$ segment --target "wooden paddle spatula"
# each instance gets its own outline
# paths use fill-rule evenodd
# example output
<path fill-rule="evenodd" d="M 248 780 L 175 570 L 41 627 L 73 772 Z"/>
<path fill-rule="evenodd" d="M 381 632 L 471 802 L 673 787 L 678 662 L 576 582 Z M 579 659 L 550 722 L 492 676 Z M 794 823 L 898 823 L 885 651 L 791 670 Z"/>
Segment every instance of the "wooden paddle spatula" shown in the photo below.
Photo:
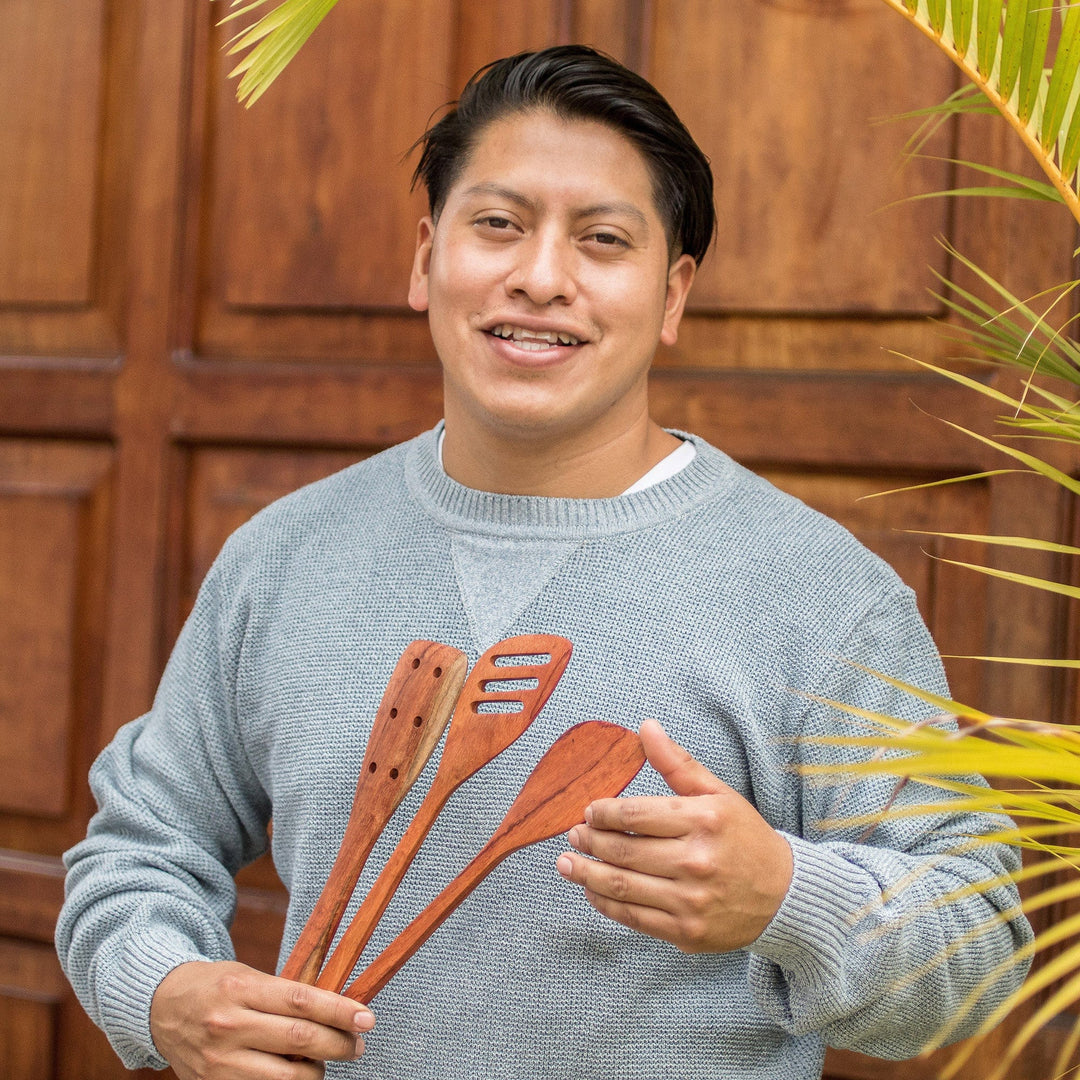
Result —
<path fill-rule="evenodd" d="M 314 983 L 364 865 L 380 833 L 430 757 L 445 728 L 464 682 L 468 661 L 463 651 L 431 641 L 415 641 L 405 649 L 388 683 L 371 730 L 342 844 L 325 886 L 280 975 L 304 983 Z"/>
<path fill-rule="evenodd" d="M 604 721 L 587 721 L 570 728 L 557 740 L 538 763 L 495 833 L 473 861 L 401 932 L 344 993 L 350 997 L 367 1004 L 490 871 L 515 850 L 565 832 L 583 821 L 585 808 L 595 799 L 618 795 L 636 775 L 646 760 L 638 733 Z"/>
<path fill-rule="evenodd" d="M 572 642 L 556 635 L 536 634 L 512 637 L 495 644 L 480 657 L 470 673 L 459 698 L 432 785 L 419 810 L 343 934 L 315 985 L 339 992 L 345 984 L 393 894 L 446 801 L 457 788 L 521 736 L 541 711 L 570 660 Z M 488 689 L 501 683 L 535 679 L 537 686 L 529 688 Z M 521 707 L 516 711 L 484 711 L 488 704 Z"/>

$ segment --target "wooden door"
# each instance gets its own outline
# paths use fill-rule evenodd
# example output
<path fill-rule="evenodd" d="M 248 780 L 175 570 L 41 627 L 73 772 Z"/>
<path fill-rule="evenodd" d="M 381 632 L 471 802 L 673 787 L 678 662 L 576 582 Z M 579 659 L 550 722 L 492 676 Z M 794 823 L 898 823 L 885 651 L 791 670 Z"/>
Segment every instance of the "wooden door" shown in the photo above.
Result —
<path fill-rule="evenodd" d="M 969 575 L 926 556 L 927 540 L 897 529 L 1029 530 L 1067 537 L 1076 507 L 1005 478 L 864 502 L 861 495 L 987 466 L 987 453 L 933 417 L 986 426 L 979 405 L 896 354 L 942 360 L 950 350 L 927 319 L 943 312 L 926 288 L 949 261 L 937 235 L 1029 290 L 1067 277 L 1073 239 L 1047 211 L 929 201 L 893 205 L 904 196 L 948 185 L 951 166 L 936 159 L 898 165 L 908 128 L 873 121 L 943 99 L 956 83 L 946 60 L 878 1 L 682 0 L 344 0 L 274 88 L 249 112 L 236 105 L 216 21 L 226 6 L 206 0 L 5 0 L 0 14 L 0 500 L 0 1075 L 17 1080 L 83 1080 L 127 1075 L 70 996 L 49 942 L 62 893 L 61 852 L 81 836 L 92 808 L 85 778 L 90 761 L 119 725 L 144 711 L 195 588 L 227 533 L 275 496 L 427 428 L 440 417 L 440 376 L 424 322 L 403 304 L 416 219 L 423 209 L 402 156 L 433 113 L 479 64 L 518 49 L 575 39 L 604 48 L 654 80 L 713 158 L 721 232 L 698 283 L 678 346 L 660 354 L 653 383 L 658 417 L 668 425 L 694 430 L 851 527 L 911 582 L 945 653 L 1051 653 L 1060 646 L 1053 603 Z M 1047 677 L 950 663 L 957 696 L 995 710 L 1072 719 L 1076 690 Z M 285 897 L 269 863 L 244 871 L 235 934 L 242 959 L 269 968 L 275 955 Z M 932 1075 L 929 1063 L 883 1063 L 835 1053 L 829 1077 L 913 1080 Z M 999 128 L 966 123 L 949 135 L 962 152 L 1007 164 L 1023 160 Z"/>

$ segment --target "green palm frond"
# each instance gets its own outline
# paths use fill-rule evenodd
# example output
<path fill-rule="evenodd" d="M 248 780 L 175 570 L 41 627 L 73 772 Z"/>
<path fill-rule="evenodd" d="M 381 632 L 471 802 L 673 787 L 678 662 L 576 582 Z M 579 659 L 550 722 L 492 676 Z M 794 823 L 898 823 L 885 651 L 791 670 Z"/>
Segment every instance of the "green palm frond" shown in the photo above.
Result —
<path fill-rule="evenodd" d="M 987 114 L 996 115 L 997 111 L 978 87 L 965 84 L 939 104 L 902 113 L 889 117 L 889 121 L 901 121 L 920 120 L 919 125 L 908 140 L 904 148 L 905 154 L 911 157 L 917 156 L 938 131 L 953 117 L 970 114 Z"/>
<path fill-rule="evenodd" d="M 965 338 L 978 347 L 978 357 L 1035 373 L 1049 375 L 1080 385 L 1080 344 L 1069 337 L 1067 331 L 1074 320 L 1066 320 L 1063 326 L 1052 325 L 1049 320 L 1057 312 L 1066 311 L 1080 285 L 1080 281 L 1068 281 L 1026 300 L 1020 298 L 948 243 L 942 242 L 950 258 L 965 267 L 1006 305 L 999 309 L 960 286 L 953 280 L 935 271 L 935 275 L 945 287 L 945 292 L 934 294 L 947 310 L 959 317 Z M 1063 402 L 1058 411 L 1069 411 Z"/>
<path fill-rule="evenodd" d="M 980 543 L 996 546 L 1019 548 L 1027 550 L 1069 555 L 1080 555 L 1080 547 L 1041 540 L 1028 537 L 956 533 L 921 530 L 906 530 L 913 534 Z"/>
<path fill-rule="evenodd" d="M 1080 162 L 1080 106 L 1077 91 L 1077 74 L 1080 69 L 1080 0 L 883 0 L 887 4 L 934 41 L 1014 129 L 1042 167 L 1056 196 L 1080 222 L 1080 188 L 1077 175 Z M 938 109 L 950 115 L 960 111 L 984 110 L 971 93 L 961 92 Z M 1056 44 L 1051 45 L 1055 13 L 1061 19 Z M 1017 192 L 1008 187 L 997 194 Z"/>
<path fill-rule="evenodd" d="M 1004 181 L 1004 184 L 961 187 L 931 192 L 926 192 L 907 197 L 903 201 L 908 202 L 941 197 L 957 197 L 979 195 L 998 197 L 1006 197 L 1061 203 L 1061 197 L 1052 184 L 1010 171 L 971 161 L 947 158 L 938 158 L 927 155 L 913 155 L 964 167 Z"/>
<path fill-rule="evenodd" d="M 803 773 L 843 784 L 861 776 L 885 773 L 920 783 L 929 794 L 916 805 L 892 809 L 885 814 L 838 820 L 835 825 L 872 826 L 884 816 L 954 813 L 965 810 L 1007 814 L 1016 825 L 991 836 L 963 840 L 957 854 L 986 842 L 1010 842 L 1045 856 L 1014 874 L 1012 880 L 1030 885 L 1021 909 L 1027 914 L 1080 897 L 1080 849 L 1074 841 L 1080 830 L 1080 730 L 1055 724 L 991 716 L 885 676 L 877 676 L 942 710 L 939 720 L 959 718 L 960 730 L 935 722 L 908 725 L 891 717 L 833 701 L 825 702 L 849 716 L 859 733 L 814 737 L 815 743 L 891 751 L 843 768 L 805 765 Z M 987 1080 L 1000 1080 L 1043 1025 L 1080 999 L 1080 915 L 1045 928 L 1028 948 L 987 974 L 927 1051 L 941 1047 L 989 989 L 1015 964 L 1065 942 L 1067 948 L 1043 965 L 986 1020 L 980 1032 L 985 1034 L 1014 1009 L 1065 979 L 1018 1032 Z M 1017 787 L 979 788 L 954 779 L 961 770 L 1008 782 L 1022 776 L 1027 784 Z M 963 1045 L 942 1076 L 954 1076 L 973 1051 L 977 1039 Z M 1068 1067 L 1078 1047 L 1067 1039 L 1055 1067 L 1059 1072 Z M 969 940 L 989 931 L 1000 921 L 1001 915 L 969 931 Z M 992 889 L 1003 883 L 996 880 L 962 888 Z M 1064 882 L 1052 879 L 1064 868 L 1074 875 Z M 948 958 L 945 951 L 928 963 L 935 966 Z M 938 899 L 943 905 L 957 898 L 956 894 Z M 934 789 L 948 793 L 935 799 Z"/>
<path fill-rule="evenodd" d="M 237 99 L 251 106 L 266 90 L 284 69 L 334 6 L 338 0 L 283 0 L 229 41 L 228 55 L 248 50 L 243 58 L 230 73 L 230 77 L 242 76 L 237 88 Z M 222 24 L 239 19 L 266 4 L 270 0 L 231 0 L 232 11 L 221 19 Z"/>

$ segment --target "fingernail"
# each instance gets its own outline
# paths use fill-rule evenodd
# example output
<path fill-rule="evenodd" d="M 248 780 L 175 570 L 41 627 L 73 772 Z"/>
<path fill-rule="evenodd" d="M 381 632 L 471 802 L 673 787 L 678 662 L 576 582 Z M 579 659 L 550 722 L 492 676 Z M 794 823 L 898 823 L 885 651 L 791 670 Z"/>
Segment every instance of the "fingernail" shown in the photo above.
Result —
<path fill-rule="evenodd" d="M 576 826 L 569 831 L 567 838 L 570 845 L 575 848 L 579 848 L 580 835 Z"/>
<path fill-rule="evenodd" d="M 593 812 L 592 806 L 591 804 L 585 809 L 584 816 L 586 824 L 592 825 Z"/>
<path fill-rule="evenodd" d="M 563 877 L 568 879 L 572 871 L 572 860 L 568 857 L 564 855 L 558 858 L 556 866 L 558 871 Z"/>
<path fill-rule="evenodd" d="M 358 1037 L 356 1040 L 355 1051 L 353 1061 L 361 1058 L 365 1050 L 365 1043 L 363 1038 Z"/>
<path fill-rule="evenodd" d="M 354 1028 L 359 1032 L 364 1032 L 372 1030 L 375 1025 L 375 1018 L 372 1012 L 365 1010 L 361 1010 L 356 1013 L 354 1017 Z M 362 1048 L 362 1039 L 361 1042 L 361 1050 Z"/>

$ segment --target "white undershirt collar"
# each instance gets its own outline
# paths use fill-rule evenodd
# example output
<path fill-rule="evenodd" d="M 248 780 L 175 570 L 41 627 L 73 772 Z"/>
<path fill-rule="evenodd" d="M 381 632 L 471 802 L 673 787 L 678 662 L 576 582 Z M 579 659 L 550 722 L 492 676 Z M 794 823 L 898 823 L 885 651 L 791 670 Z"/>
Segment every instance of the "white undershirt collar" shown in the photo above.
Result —
<path fill-rule="evenodd" d="M 649 470 L 621 494 L 626 495 L 642 491 L 672 477 L 688 465 L 696 457 L 696 449 L 691 441 L 681 440 L 680 445 Z M 443 464 L 443 444 L 445 437 L 445 430 L 439 432 L 437 447 L 439 466 L 445 470 Z"/>

